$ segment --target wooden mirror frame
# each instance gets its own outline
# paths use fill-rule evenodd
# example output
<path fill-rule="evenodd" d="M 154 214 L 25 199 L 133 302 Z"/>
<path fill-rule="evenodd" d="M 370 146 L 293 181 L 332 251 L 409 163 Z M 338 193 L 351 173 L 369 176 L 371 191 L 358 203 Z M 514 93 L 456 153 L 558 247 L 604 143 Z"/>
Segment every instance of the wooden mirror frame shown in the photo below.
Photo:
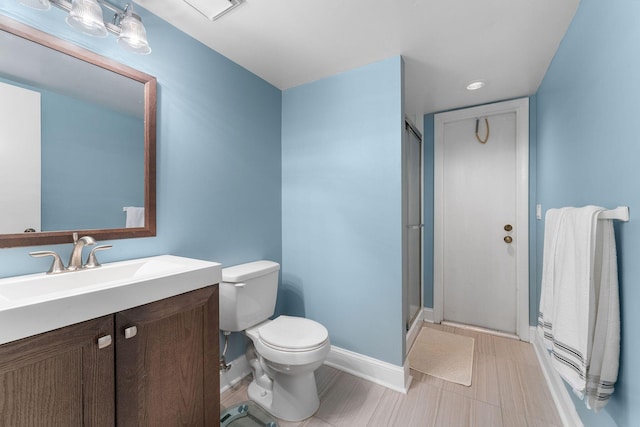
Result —
<path fill-rule="evenodd" d="M 150 237 L 156 235 L 156 111 L 157 87 L 156 78 L 110 59 L 99 55 L 56 37 L 13 20 L 0 14 L 0 30 L 4 31 L 108 70 L 144 84 L 144 100 L 145 104 L 144 119 L 144 204 L 145 210 L 144 227 L 136 228 L 92 229 L 10 234 L 0 234 L 0 247 L 15 247 L 73 243 L 72 233 L 77 232 L 80 236 L 89 235 L 98 240 L 107 240 L 131 238 Z"/>

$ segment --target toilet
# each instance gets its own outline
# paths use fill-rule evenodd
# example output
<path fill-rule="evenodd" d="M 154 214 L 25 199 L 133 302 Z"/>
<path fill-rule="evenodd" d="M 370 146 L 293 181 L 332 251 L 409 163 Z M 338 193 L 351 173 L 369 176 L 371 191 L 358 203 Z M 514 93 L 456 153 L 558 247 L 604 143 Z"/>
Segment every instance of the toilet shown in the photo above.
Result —
<path fill-rule="evenodd" d="M 279 264 L 271 261 L 262 260 L 222 269 L 222 281 L 219 286 L 220 316 L 220 330 L 227 332 L 243 332 L 249 339 L 246 354 L 253 373 L 253 380 L 248 388 L 249 398 L 257 403 L 274 416 L 287 421 L 300 421 L 313 415 L 319 407 L 319 400 L 314 373 L 322 364 L 330 350 L 330 343 L 327 329 L 322 325 L 310 319 L 282 315 L 272 320 L 268 320 L 274 313 L 277 293 Z"/>

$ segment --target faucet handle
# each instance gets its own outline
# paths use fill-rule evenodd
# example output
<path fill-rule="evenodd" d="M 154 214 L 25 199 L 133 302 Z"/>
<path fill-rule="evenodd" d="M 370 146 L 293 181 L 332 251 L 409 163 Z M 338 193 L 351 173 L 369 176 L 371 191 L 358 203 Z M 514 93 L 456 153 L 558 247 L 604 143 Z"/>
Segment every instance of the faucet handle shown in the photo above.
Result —
<path fill-rule="evenodd" d="M 98 261 L 96 255 L 96 251 L 104 250 L 112 248 L 112 245 L 99 245 L 101 246 L 97 246 L 91 250 L 86 262 L 84 266 L 84 268 L 95 268 L 100 266 L 101 265 Z"/>
<path fill-rule="evenodd" d="M 53 262 L 51 268 L 47 272 L 47 274 L 54 274 L 64 272 L 65 268 L 63 263 L 60 257 L 56 252 L 52 251 L 37 251 L 33 252 L 30 252 L 29 255 L 36 258 L 40 257 L 53 256 Z"/>

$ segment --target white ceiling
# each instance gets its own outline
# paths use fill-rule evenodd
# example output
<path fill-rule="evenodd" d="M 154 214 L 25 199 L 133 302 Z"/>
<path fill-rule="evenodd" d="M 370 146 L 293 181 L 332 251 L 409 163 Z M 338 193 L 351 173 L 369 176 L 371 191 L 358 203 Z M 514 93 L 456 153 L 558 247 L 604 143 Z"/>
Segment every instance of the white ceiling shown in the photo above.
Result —
<path fill-rule="evenodd" d="M 405 61 L 405 108 L 408 115 L 418 117 L 422 114 L 528 95 L 535 93 L 577 8 L 579 0 L 256 0 L 249 0 L 218 20 L 210 21 L 183 0 L 136 0 L 139 4 L 183 31 L 282 90 L 313 81 L 396 55 L 402 55 Z M 469 92 L 464 87 L 475 79 L 484 79 L 488 86 L 476 92 Z"/>

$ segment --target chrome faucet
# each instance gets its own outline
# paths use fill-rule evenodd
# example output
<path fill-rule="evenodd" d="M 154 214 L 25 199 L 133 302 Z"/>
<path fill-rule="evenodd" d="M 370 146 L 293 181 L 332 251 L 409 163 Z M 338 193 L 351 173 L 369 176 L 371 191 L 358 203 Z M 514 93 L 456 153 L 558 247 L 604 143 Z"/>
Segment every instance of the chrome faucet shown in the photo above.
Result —
<path fill-rule="evenodd" d="M 53 251 L 42 251 L 30 252 L 29 255 L 33 257 L 44 257 L 49 256 L 53 257 L 53 263 L 47 274 L 54 274 L 71 271 L 77 271 L 83 269 L 97 268 L 101 266 L 96 257 L 96 252 L 102 250 L 109 249 L 113 245 L 105 245 L 97 246 L 92 249 L 84 266 L 82 263 L 82 253 L 84 247 L 94 245 L 96 242 L 94 238 L 90 236 L 84 236 L 78 239 L 78 234 L 74 231 L 73 236 L 74 244 L 68 266 L 65 268 L 63 263 L 57 253 Z"/>
<path fill-rule="evenodd" d="M 94 245 L 96 242 L 94 238 L 90 236 L 84 236 L 78 239 L 78 234 L 74 232 L 73 234 L 74 244 L 73 248 L 67 268 L 70 271 L 74 271 L 82 268 L 82 253 L 84 246 Z"/>

